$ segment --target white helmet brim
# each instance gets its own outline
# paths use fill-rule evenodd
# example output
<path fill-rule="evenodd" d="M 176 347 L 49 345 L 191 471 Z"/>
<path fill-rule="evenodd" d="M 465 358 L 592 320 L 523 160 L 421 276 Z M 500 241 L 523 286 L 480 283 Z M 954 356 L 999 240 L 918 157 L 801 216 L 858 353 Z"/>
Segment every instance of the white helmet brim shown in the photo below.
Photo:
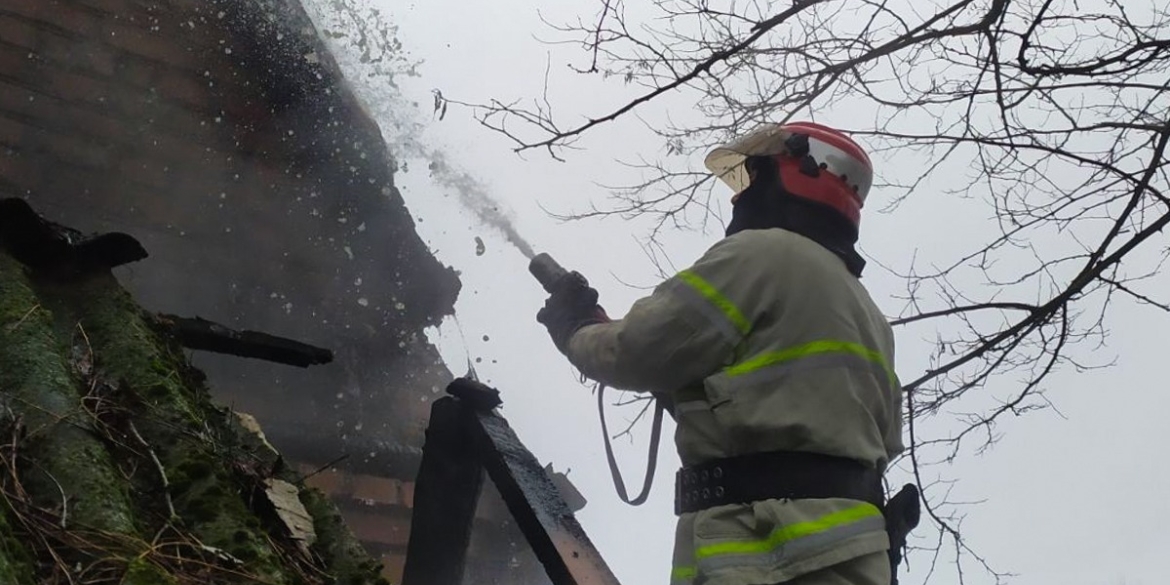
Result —
<path fill-rule="evenodd" d="M 715 148 L 706 156 L 704 163 L 707 169 L 737 193 L 741 192 L 749 186 L 750 178 L 744 163 L 749 156 L 768 156 L 781 154 L 787 151 L 786 143 L 792 133 L 777 124 L 767 124 L 730 142 Z"/>

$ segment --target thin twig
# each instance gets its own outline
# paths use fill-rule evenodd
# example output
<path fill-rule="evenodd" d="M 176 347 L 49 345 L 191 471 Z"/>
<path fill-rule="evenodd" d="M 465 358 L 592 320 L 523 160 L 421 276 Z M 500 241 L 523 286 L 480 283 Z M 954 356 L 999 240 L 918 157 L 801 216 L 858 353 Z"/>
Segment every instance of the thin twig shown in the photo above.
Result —
<path fill-rule="evenodd" d="M 141 435 L 132 421 L 128 422 L 129 429 L 133 435 L 146 450 L 151 459 L 155 465 L 160 477 L 163 489 L 163 494 L 167 507 L 169 515 L 168 522 L 169 523 L 179 518 L 174 507 L 172 499 L 170 495 L 170 482 L 163 466 L 161 462 L 149 444 Z"/>
<path fill-rule="evenodd" d="M 37 302 L 33 307 L 28 310 L 21 318 L 14 323 L 7 326 L 5 331 L 11 332 L 16 330 L 27 319 L 38 309 L 42 306 Z"/>
<path fill-rule="evenodd" d="M 344 454 L 339 456 L 327 463 L 307 474 L 298 478 L 297 483 L 302 483 L 306 480 L 331 468 L 335 465 L 349 458 L 350 454 Z"/>

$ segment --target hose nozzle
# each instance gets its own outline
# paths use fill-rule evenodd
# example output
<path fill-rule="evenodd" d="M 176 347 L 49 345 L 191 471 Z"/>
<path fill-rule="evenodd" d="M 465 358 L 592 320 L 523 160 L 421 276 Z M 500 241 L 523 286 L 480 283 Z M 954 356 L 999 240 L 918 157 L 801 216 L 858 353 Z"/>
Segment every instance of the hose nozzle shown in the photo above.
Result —
<path fill-rule="evenodd" d="M 540 253 L 533 257 L 529 265 L 529 271 L 543 287 L 546 292 L 552 293 L 555 289 L 558 282 L 570 273 L 558 263 L 548 253 Z"/>

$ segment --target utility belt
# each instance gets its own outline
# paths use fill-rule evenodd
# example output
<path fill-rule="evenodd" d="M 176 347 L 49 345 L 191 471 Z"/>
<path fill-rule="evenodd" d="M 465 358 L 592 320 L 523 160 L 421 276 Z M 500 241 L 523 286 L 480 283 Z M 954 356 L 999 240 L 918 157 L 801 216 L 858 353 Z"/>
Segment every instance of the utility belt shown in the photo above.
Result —
<path fill-rule="evenodd" d="M 906 484 L 889 502 L 885 501 L 880 473 L 855 460 L 812 453 L 788 451 L 775 451 L 718 459 L 697 465 L 684 467 L 677 472 L 675 486 L 675 515 L 694 512 L 717 506 L 748 503 L 772 499 L 809 499 L 842 498 L 868 502 L 878 507 L 885 517 L 890 546 L 891 585 L 897 585 L 896 571 L 908 533 L 917 525 L 920 515 L 919 495 L 915 484 Z"/>

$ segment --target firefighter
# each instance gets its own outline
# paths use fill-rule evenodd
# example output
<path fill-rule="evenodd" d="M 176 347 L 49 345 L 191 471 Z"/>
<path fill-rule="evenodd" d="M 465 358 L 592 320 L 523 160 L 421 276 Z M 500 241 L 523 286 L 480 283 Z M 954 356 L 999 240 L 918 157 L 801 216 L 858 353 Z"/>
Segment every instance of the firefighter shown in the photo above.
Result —
<path fill-rule="evenodd" d="M 889 461 L 901 451 L 901 388 L 894 370 L 894 339 L 890 326 L 859 280 L 865 263 L 855 250 L 861 211 L 872 182 L 872 167 L 866 152 L 845 133 L 818 124 L 801 122 L 765 127 L 717 149 L 706 158 L 706 166 L 734 190 L 732 218 L 723 237 L 692 266 L 659 285 L 652 294 L 634 303 L 624 318 L 611 321 L 597 304 L 597 292 L 584 283 L 555 291 L 537 316 L 557 346 L 585 376 L 611 387 L 656 394 L 676 421 L 675 443 L 683 466 L 676 475 L 675 508 L 678 516 L 671 583 L 678 585 L 886 585 L 893 582 L 904 533 L 917 521 L 917 492 L 899 494 L 903 504 L 893 519 L 880 480 Z"/>

